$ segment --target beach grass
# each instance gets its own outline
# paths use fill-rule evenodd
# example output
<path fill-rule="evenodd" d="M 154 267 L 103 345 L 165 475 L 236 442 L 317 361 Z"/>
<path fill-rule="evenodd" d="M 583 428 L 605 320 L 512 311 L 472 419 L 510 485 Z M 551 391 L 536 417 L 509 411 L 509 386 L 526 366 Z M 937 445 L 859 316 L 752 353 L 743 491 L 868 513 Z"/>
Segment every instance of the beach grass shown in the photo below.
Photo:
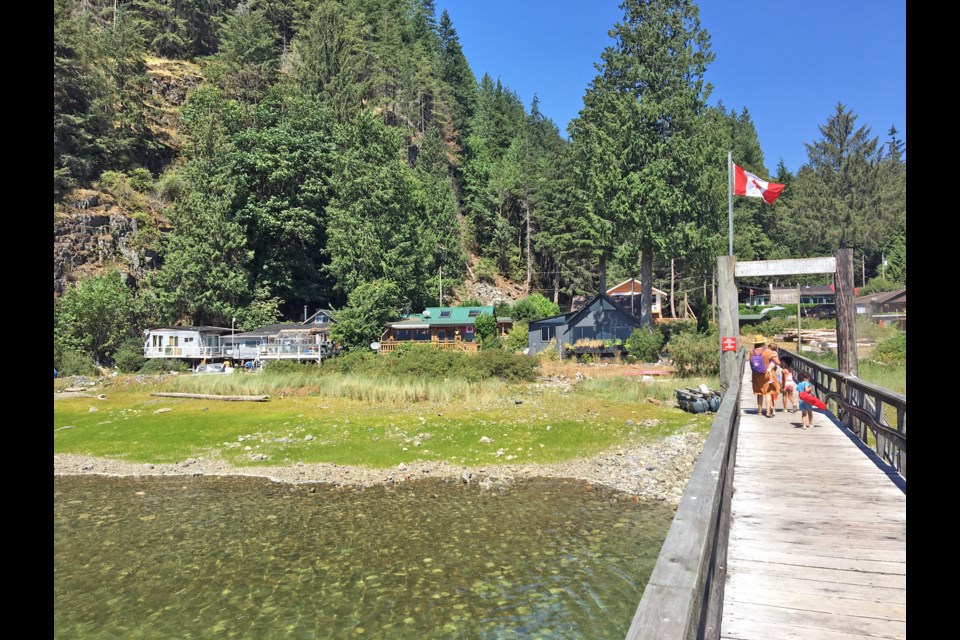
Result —
<path fill-rule="evenodd" d="M 107 397 L 63 397 L 54 402 L 54 451 L 120 459 L 140 463 L 171 463 L 199 457 L 224 459 L 239 467 L 321 462 L 382 468 L 420 461 L 446 462 L 463 465 L 551 463 L 595 454 L 613 447 L 652 442 L 671 434 L 691 430 L 708 432 L 713 414 L 694 415 L 678 409 L 673 401 L 673 382 L 616 378 L 585 380 L 568 392 L 562 387 L 534 383 L 392 380 L 373 380 L 356 375 L 283 373 L 272 375 L 244 374 L 169 377 L 160 382 L 136 382 L 131 378 L 119 379 L 100 391 Z M 235 395 L 271 395 L 269 402 L 236 402 L 150 396 L 159 391 Z M 700 381 L 683 380 L 683 386 L 696 386 Z"/>

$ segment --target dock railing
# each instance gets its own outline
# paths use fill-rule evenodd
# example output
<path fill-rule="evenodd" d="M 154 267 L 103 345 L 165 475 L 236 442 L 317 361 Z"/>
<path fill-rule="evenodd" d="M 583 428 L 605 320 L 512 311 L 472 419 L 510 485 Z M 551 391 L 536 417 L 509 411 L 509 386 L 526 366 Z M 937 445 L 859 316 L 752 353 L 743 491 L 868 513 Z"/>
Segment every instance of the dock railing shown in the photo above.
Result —
<path fill-rule="evenodd" d="M 681 640 L 719 637 L 726 566 L 727 540 L 729 533 L 730 508 L 741 390 L 746 351 L 741 349 L 737 358 L 737 382 L 726 391 L 712 424 L 711 429 L 685 490 L 659 556 L 628 631 L 627 640 Z"/>
<path fill-rule="evenodd" d="M 896 469 L 906 479 L 906 396 L 887 390 L 847 373 L 843 373 L 798 354 L 783 352 L 783 356 L 793 358 L 795 370 L 810 374 L 812 383 L 817 391 L 816 395 L 827 404 L 828 408 L 840 421 L 847 428 L 866 444 L 872 447 L 882 459 Z"/>

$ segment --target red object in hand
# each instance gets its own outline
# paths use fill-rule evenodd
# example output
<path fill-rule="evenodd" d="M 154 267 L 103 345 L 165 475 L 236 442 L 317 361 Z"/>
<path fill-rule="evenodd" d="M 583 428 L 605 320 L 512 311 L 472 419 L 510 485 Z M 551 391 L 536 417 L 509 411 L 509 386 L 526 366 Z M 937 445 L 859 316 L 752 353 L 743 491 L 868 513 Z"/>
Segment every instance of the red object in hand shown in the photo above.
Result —
<path fill-rule="evenodd" d="M 798 394 L 800 400 L 805 402 L 811 405 L 815 408 L 819 410 L 826 410 L 826 405 L 814 395 L 805 391 Z"/>

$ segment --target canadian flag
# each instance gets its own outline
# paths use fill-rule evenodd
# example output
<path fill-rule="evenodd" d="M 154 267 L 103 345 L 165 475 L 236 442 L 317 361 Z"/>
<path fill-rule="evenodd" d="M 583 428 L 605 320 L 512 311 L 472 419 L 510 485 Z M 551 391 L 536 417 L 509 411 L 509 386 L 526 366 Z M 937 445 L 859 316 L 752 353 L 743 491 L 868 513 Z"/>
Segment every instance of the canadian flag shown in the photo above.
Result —
<path fill-rule="evenodd" d="M 754 197 L 760 197 L 769 204 L 773 204 L 784 189 L 784 185 L 765 181 L 751 173 L 734 164 L 734 194 L 743 196 Z"/>

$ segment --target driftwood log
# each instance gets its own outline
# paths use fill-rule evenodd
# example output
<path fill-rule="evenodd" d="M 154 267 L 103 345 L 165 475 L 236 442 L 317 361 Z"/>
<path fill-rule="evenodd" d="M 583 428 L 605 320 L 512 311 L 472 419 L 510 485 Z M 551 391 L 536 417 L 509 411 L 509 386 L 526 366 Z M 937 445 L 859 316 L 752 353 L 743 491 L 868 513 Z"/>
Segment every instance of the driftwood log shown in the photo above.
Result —
<path fill-rule="evenodd" d="M 230 401 L 242 401 L 265 402 L 269 399 L 269 395 L 252 396 L 230 395 L 197 394 L 187 393 L 161 392 L 151 393 L 152 396 L 185 398 Z"/>

